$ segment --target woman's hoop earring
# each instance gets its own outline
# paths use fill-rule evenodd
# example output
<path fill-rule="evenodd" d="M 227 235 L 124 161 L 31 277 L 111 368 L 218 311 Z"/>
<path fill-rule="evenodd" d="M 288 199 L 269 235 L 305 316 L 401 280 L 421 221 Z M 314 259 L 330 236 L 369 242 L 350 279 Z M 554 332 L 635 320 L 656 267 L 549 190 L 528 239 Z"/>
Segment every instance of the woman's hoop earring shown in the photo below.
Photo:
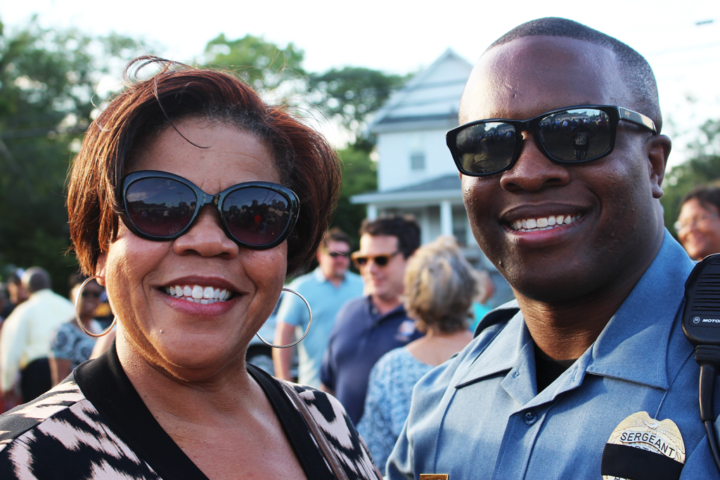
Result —
<path fill-rule="evenodd" d="M 298 296 L 305 304 L 308 310 L 309 314 L 309 320 L 307 328 L 303 335 L 299 339 L 292 343 L 285 345 L 275 345 L 266 341 L 266 340 L 261 337 L 259 333 L 256 333 L 256 336 L 265 344 L 271 347 L 276 348 L 288 348 L 296 345 L 302 341 L 306 337 L 309 332 L 312 322 L 312 312 L 308 302 L 302 295 L 295 291 L 289 288 L 283 287 L 282 291 L 292 293 Z"/>
<path fill-rule="evenodd" d="M 75 309 L 76 317 L 78 324 L 83 331 L 89 336 L 97 338 L 105 335 L 111 331 L 115 325 L 117 321 L 117 317 L 114 317 L 111 325 L 104 331 L 98 334 L 92 333 L 86 329 L 80 317 L 79 311 L 80 298 L 82 298 L 82 293 L 86 285 L 90 282 L 98 278 L 103 278 L 99 275 L 95 275 L 88 278 L 82 283 L 78 292 L 76 296 L 75 303 Z"/>

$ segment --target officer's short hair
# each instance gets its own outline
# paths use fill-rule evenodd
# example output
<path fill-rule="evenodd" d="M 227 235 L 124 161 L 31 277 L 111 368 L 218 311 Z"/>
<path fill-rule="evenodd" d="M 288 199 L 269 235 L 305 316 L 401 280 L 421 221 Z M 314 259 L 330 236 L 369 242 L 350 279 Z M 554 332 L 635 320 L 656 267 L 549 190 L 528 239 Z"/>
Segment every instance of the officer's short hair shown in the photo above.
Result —
<path fill-rule="evenodd" d="M 659 134 L 662 126 L 662 118 L 656 80 L 652 69 L 644 57 L 624 43 L 612 37 L 577 22 L 562 18 L 548 17 L 527 22 L 514 28 L 494 42 L 487 50 L 527 36 L 556 36 L 576 39 L 589 42 L 610 50 L 615 54 L 621 74 L 633 97 L 636 105 L 624 107 L 632 108 L 650 117 L 654 122 Z"/>

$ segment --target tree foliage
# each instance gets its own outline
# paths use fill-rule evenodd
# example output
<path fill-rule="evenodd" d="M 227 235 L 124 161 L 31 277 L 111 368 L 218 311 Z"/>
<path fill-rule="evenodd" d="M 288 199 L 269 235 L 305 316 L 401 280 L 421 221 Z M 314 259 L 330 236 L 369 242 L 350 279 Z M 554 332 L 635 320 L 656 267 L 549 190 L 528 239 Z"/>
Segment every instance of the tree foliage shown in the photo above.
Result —
<path fill-rule="evenodd" d="M 350 203 L 351 196 L 377 189 L 377 166 L 367 151 L 351 147 L 338 151 L 342 164 L 343 177 L 340 198 L 333 222 L 333 226 L 340 228 L 352 237 L 355 244 L 353 247 L 357 247 L 359 236 L 358 232 L 361 223 L 365 216 L 365 206 Z"/>
<path fill-rule="evenodd" d="M 672 168 L 666 175 L 663 187 L 665 193 L 661 200 L 664 210 L 665 224 L 671 227 L 678 218 L 681 200 L 692 189 L 699 186 L 717 182 L 720 178 L 720 120 L 708 120 L 699 130 L 696 140 L 688 146 L 692 154 L 691 158 L 679 165 Z"/>
<path fill-rule="evenodd" d="M 285 48 L 280 48 L 277 44 L 267 41 L 262 37 L 257 37 L 249 34 L 242 38 L 234 40 L 227 39 L 224 34 L 220 34 L 206 45 L 203 60 L 206 67 L 230 70 L 237 74 L 256 90 L 262 93 L 267 93 L 278 90 L 281 86 L 287 87 L 279 94 L 285 98 L 295 92 L 296 88 L 287 88 L 288 85 L 299 80 L 302 84 L 302 78 L 305 74 L 302 64 L 304 57 L 304 51 L 295 47 L 293 43 L 289 43 Z"/>
<path fill-rule="evenodd" d="M 71 158 L 78 147 L 82 134 L 91 120 L 91 114 L 101 100 L 94 95 L 100 74 L 107 71 L 106 58 L 128 57 L 136 45 L 132 40 L 115 35 L 99 38 L 91 38 L 74 29 L 60 30 L 43 29 L 34 18 L 26 27 L 8 33 L 0 23 L 0 266 L 13 264 L 25 267 L 38 264 L 51 272 L 56 290 L 64 292 L 68 276 L 75 268 L 75 258 L 63 255 L 69 246 L 69 235 L 64 197 L 64 183 Z"/>
<path fill-rule="evenodd" d="M 388 101 L 392 93 L 405 83 L 408 77 L 391 74 L 387 74 L 381 71 L 363 67 L 347 67 L 340 69 L 333 68 L 323 73 L 310 75 L 308 79 L 311 102 L 327 116 L 338 121 L 362 143 L 368 140 L 364 133 L 365 123 L 369 116 L 377 111 Z"/>

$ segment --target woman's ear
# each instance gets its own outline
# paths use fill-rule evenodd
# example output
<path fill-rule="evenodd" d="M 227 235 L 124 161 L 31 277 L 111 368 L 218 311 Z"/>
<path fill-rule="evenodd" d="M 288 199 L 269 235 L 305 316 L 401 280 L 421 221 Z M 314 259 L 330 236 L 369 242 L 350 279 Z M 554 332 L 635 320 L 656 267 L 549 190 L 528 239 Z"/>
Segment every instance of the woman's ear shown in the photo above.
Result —
<path fill-rule="evenodd" d="M 100 277 L 96 279 L 97 283 L 103 286 L 106 286 L 105 277 L 105 269 L 107 257 L 107 253 L 103 251 L 98 257 L 96 265 L 94 274 Z"/>

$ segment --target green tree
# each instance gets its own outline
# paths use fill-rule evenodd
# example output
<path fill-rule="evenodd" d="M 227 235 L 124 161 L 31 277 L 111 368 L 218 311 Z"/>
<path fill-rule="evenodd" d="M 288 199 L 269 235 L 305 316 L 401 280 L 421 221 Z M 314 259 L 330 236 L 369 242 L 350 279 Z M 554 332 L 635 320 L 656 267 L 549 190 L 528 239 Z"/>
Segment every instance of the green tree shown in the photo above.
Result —
<path fill-rule="evenodd" d="M 667 174 L 663 185 L 665 193 L 661 200 L 664 209 L 665 225 L 672 226 L 677 219 L 682 198 L 691 190 L 696 187 L 720 181 L 720 120 L 708 120 L 700 129 L 695 140 L 688 146 L 693 155 L 687 161 L 672 168 Z"/>
<path fill-rule="evenodd" d="M 333 68 L 321 74 L 311 74 L 308 79 L 311 103 L 329 118 L 339 121 L 348 131 L 354 135 L 358 147 L 366 150 L 373 145 L 372 139 L 367 138 L 364 131 L 368 117 L 382 107 L 389 99 L 392 93 L 399 88 L 407 81 L 408 77 L 399 75 L 387 74 L 381 71 L 363 67 L 352 67 L 348 66 L 341 69 Z"/>
<path fill-rule="evenodd" d="M 305 53 L 290 42 L 284 49 L 262 37 L 257 37 L 249 34 L 242 38 L 234 40 L 227 39 L 224 34 L 220 34 L 206 45 L 203 57 L 203 62 L 207 68 L 218 68 L 235 72 L 256 90 L 262 93 L 278 92 L 280 99 L 284 99 L 302 89 L 305 72 L 302 66 Z"/>
<path fill-rule="evenodd" d="M 64 198 L 64 183 L 71 158 L 79 146 L 82 135 L 90 121 L 92 113 L 102 100 L 95 95 L 96 86 L 102 74 L 108 71 L 108 58 L 129 58 L 136 48 L 135 41 L 115 35 L 94 39 L 75 29 L 51 30 L 42 28 L 34 17 L 28 25 L 8 33 L 0 22 L 0 267 L 9 264 L 24 266 L 39 265 L 51 271 L 56 291 L 66 294 L 67 277 L 75 268 L 75 257 L 63 255 L 69 246 L 69 235 Z"/>
<path fill-rule="evenodd" d="M 343 176 L 340 200 L 336 209 L 333 225 L 340 228 L 351 236 L 355 244 L 353 248 L 358 247 L 358 231 L 361 223 L 365 216 L 365 205 L 350 204 L 351 196 L 377 189 L 377 166 L 367 151 L 351 147 L 338 151 L 342 164 L 342 170 Z"/>

